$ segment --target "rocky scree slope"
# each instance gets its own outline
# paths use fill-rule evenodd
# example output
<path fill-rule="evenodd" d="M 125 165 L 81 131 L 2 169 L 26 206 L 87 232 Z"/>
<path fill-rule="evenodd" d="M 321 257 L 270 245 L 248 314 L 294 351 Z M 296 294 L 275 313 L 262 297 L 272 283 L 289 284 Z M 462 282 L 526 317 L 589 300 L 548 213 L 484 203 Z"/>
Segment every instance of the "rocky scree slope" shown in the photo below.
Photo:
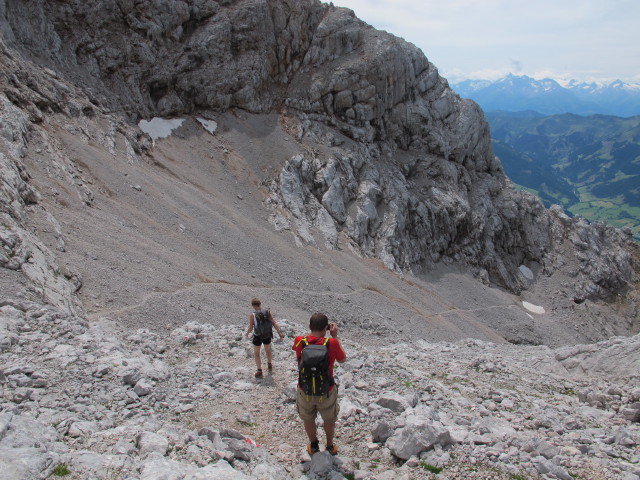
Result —
<path fill-rule="evenodd" d="M 234 108 L 261 113 L 283 108 L 302 123 L 299 135 L 311 134 L 319 124 L 332 126 L 355 141 L 343 156 L 320 158 L 312 152 L 290 161 L 274 188 L 298 223 L 319 227 L 329 245 L 335 245 L 337 232 L 345 233 L 364 254 L 380 258 L 388 268 L 416 272 L 440 262 L 462 262 L 472 267 L 479 277 L 518 293 L 526 285 L 517 271 L 520 264 L 549 276 L 568 261 L 557 251 L 567 244 L 571 259 L 577 259 L 574 287 L 576 298 L 611 299 L 630 290 L 632 279 L 631 257 L 623 245 L 631 240 L 629 235 L 601 225 L 589 228 L 555 210 L 545 210 L 534 197 L 513 191 L 492 152 L 487 124 L 477 104 L 459 98 L 418 48 L 363 23 L 351 11 L 314 1 L 209 1 L 141 3 L 106 1 L 93 6 L 79 1 L 26 3 L 2 1 L 4 41 L 55 69 L 83 89 L 93 103 L 122 113 L 131 120 Z"/>
<path fill-rule="evenodd" d="M 230 319 L 245 318 L 246 299 L 262 291 L 282 315 L 306 321 L 310 311 L 321 310 L 345 322 L 346 333 L 363 336 L 375 344 L 376 334 L 406 334 L 426 339 L 453 340 L 472 336 L 486 340 L 552 344 L 587 342 L 636 331 L 633 301 L 620 300 L 613 309 L 590 302 L 590 309 L 570 310 L 575 273 L 562 277 L 563 285 L 537 292 L 539 281 L 531 285 L 532 303 L 558 304 L 561 309 L 536 326 L 517 299 L 497 289 L 481 288 L 462 274 L 447 288 L 447 275 L 436 274 L 431 278 L 403 278 L 362 257 L 357 243 L 336 232 L 333 220 L 301 185 L 297 196 L 280 195 L 279 184 L 289 193 L 296 180 L 282 166 L 303 160 L 308 151 L 323 159 L 352 157 L 353 141 L 332 129 L 316 123 L 314 131 L 297 139 L 304 122 L 282 115 L 252 115 L 237 111 L 216 115 L 221 129 L 211 136 L 195 118 L 187 118 L 177 134 L 154 143 L 136 127 L 92 104 L 80 89 L 50 70 L 38 68 L 15 51 L 6 51 L 4 71 L 14 71 L 4 84 L 7 97 L 3 114 L 3 164 L 7 182 L 3 186 L 3 268 L 0 280 L 6 295 L 18 295 L 25 289 L 70 312 L 87 313 L 92 319 L 107 315 L 126 326 L 164 328 L 168 322 L 206 321 L 224 323 L 221 311 Z M 338 248 L 327 251 L 321 232 L 335 233 Z M 301 213 L 318 209 L 312 225 Z"/>
<path fill-rule="evenodd" d="M 300 326 L 282 319 L 286 340 L 275 344 L 274 370 L 261 380 L 252 378 L 252 346 L 242 338 L 243 326 L 223 328 L 193 322 L 157 333 L 142 328 L 122 335 L 109 320 L 90 323 L 59 310 L 32 301 L 3 301 L 0 309 L 3 389 L 0 404 L 0 467 L 12 479 L 54 478 L 54 469 L 67 468 L 71 478 L 132 479 L 180 478 L 191 479 L 331 479 L 352 478 L 376 480 L 440 478 L 455 479 L 544 479 L 637 480 L 640 476 L 640 393 L 637 374 L 640 360 L 640 337 L 617 338 L 594 345 L 559 348 L 504 345 L 473 340 L 430 343 L 419 340 L 410 344 L 388 344 L 374 352 L 349 339 L 344 340 L 350 360 L 337 368 L 341 395 L 338 458 L 322 452 L 309 459 L 304 449 L 304 434 L 295 410 L 295 356 L 289 347 Z"/>

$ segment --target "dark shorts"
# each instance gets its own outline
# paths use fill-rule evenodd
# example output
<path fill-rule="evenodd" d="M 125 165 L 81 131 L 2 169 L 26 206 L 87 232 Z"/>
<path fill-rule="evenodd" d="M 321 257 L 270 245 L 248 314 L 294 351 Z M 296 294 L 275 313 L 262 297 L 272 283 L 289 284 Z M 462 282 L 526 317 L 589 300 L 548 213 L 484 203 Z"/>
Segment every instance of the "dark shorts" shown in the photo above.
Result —
<path fill-rule="evenodd" d="M 272 339 L 270 338 L 262 339 L 264 338 L 254 335 L 253 338 L 252 342 L 254 346 L 259 346 L 263 344 L 265 345 L 269 345 L 270 344 Z"/>

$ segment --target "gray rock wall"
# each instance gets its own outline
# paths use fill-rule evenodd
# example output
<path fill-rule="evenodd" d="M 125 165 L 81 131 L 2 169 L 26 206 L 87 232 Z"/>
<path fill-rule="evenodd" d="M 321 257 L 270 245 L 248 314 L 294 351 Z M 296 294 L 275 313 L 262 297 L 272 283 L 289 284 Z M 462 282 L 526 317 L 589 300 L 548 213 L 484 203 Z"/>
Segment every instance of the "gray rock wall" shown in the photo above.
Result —
<path fill-rule="evenodd" d="M 263 113 L 274 108 L 281 95 L 280 85 L 284 85 L 300 63 L 319 20 L 326 7 L 316 1 L 281 1 L 251 0 L 230 2 L 157 0 L 153 2 L 105 1 L 94 3 L 71 1 L 53 4 L 42 1 L 28 2 L 3 1 L 6 18 L 1 27 L 6 39 L 14 46 L 29 51 L 85 87 L 93 101 L 125 113 L 134 119 L 159 115 L 174 115 L 199 109 L 225 110 L 232 107 Z"/>
<path fill-rule="evenodd" d="M 15 106 L 3 92 L 0 97 L 0 177 L 2 181 L 0 185 L 0 267 L 22 271 L 33 283 L 33 288 L 46 300 L 70 312 L 77 312 L 81 308 L 74 294 L 81 285 L 80 279 L 72 274 L 61 272 L 53 254 L 41 241 L 35 233 L 29 229 L 26 223 L 26 208 L 30 205 L 37 204 L 41 196 L 29 183 L 29 174 L 21 160 L 26 148 L 26 139 L 30 124 L 28 114 Z M 61 239 L 60 248 L 64 248 L 64 241 Z"/>
<path fill-rule="evenodd" d="M 517 272 L 521 264 L 550 275 L 559 268 L 572 270 L 577 298 L 610 298 L 627 291 L 633 280 L 631 257 L 624 248 L 631 236 L 604 226 L 592 227 L 547 210 L 531 195 L 513 191 L 491 149 L 488 125 L 476 103 L 458 97 L 420 50 L 411 44 L 373 28 L 356 18 L 352 11 L 309 0 L 176 1 L 158 0 L 153 2 L 111 1 L 89 3 L 78 0 L 58 2 L 3 0 L 0 27 L 6 43 L 51 69 L 52 79 L 35 83 L 17 72 L 12 83 L 23 86 L 21 95 L 8 98 L 22 105 L 36 117 L 47 111 L 91 112 L 94 108 L 109 109 L 130 119 L 237 108 L 255 112 L 280 111 L 303 122 L 303 134 L 328 125 L 350 141 L 337 155 L 308 157 L 288 161 L 274 190 L 295 219 L 302 240 L 314 244 L 311 228 L 322 231 L 330 247 L 343 231 L 362 253 L 382 259 L 388 267 L 399 270 L 420 270 L 441 261 L 469 264 L 478 276 L 518 293 L 525 285 Z M 91 103 L 70 110 L 62 82 L 55 82 L 56 75 L 78 85 Z"/>

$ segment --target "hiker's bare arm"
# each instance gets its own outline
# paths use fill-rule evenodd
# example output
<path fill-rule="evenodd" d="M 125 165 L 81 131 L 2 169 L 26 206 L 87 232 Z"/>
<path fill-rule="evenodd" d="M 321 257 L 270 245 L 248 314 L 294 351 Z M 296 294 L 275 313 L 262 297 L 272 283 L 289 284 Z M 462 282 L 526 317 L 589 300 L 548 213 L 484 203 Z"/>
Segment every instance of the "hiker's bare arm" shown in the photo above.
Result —
<path fill-rule="evenodd" d="M 336 361 L 339 363 L 344 363 L 347 359 L 346 353 L 342 347 L 341 343 L 340 345 L 339 343 L 339 353 L 336 357 Z"/>
<path fill-rule="evenodd" d="M 281 339 L 285 338 L 284 337 L 284 334 L 283 334 L 281 329 L 277 322 L 271 313 L 270 311 L 270 319 L 273 325 L 277 331 Z"/>
<path fill-rule="evenodd" d="M 336 357 L 336 362 L 337 360 L 340 364 L 346 361 L 346 353 L 345 353 L 343 348 L 338 339 L 338 328 L 337 324 L 333 323 L 332 322 L 329 326 L 329 332 L 332 338 L 339 341 L 338 342 L 337 341 L 339 348 L 339 353 Z"/>
<path fill-rule="evenodd" d="M 330 323 L 329 326 L 329 332 L 332 338 L 338 339 L 338 327 L 336 323 Z"/>
<path fill-rule="evenodd" d="M 249 317 L 249 324 L 247 330 L 245 334 L 245 337 L 248 337 L 249 335 L 253 330 L 254 329 L 253 314 L 250 314 Z"/>

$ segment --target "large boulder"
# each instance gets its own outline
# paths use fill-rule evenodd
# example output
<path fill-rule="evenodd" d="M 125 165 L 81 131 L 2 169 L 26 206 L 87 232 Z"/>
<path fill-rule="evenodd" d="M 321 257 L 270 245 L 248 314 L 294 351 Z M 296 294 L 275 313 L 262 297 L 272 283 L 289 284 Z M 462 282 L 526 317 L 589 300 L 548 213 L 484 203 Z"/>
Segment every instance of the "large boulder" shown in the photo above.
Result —
<path fill-rule="evenodd" d="M 30 480 L 36 478 L 47 478 L 60 461 L 61 455 L 66 449 L 58 439 L 58 434 L 53 427 L 43 425 L 37 421 L 29 417 L 6 412 L 0 415 L 0 470 L 4 478 L 10 478 L 16 480 Z"/>
<path fill-rule="evenodd" d="M 443 447 L 453 444 L 454 442 L 449 431 L 440 424 L 425 417 L 410 416 L 407 420 L 406 425 L 395 432 L 392 436 L 387 439 L 386 444 L 392 454 L 401 459 L 407 460 L 411 457 L 431 449 L 436 445 Z"/>

